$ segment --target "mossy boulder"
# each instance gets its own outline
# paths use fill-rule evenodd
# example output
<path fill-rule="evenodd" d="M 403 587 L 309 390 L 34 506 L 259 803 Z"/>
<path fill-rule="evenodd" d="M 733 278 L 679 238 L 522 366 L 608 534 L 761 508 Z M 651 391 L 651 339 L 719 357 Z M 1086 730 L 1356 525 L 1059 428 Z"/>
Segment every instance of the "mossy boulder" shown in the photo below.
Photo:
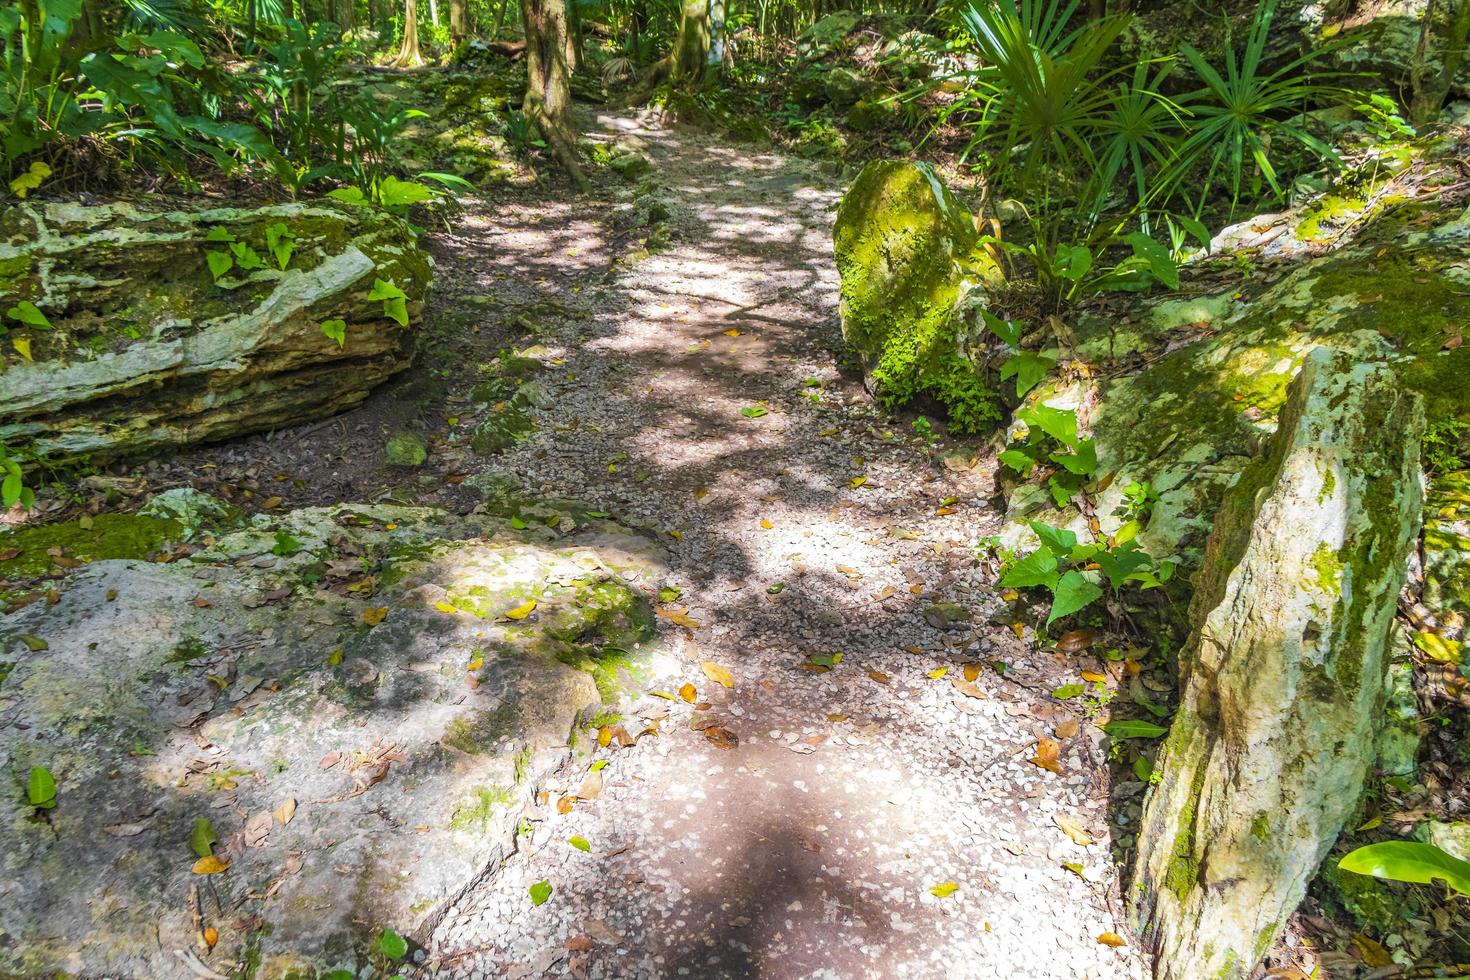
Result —
<path fill-rule="evenodd" d="M 923 398 L 940 404 L 949 412 L 951 427 L 961 431 L 979 431 L 995 424 L 1001 416 L 998 395 L 965 356 L 965 338 L 972 329 L 972 311 L 1002 276 L 992 256 L 979 244 L 974 219 L 927 165 L 895 161 L 869 162 L 848 191 L 837 216 L 834 235 L 836 261 L 841 277 L 841 314 L 844 339 L 861 361 L 876 397 L 890 405 Z"/>
<path fill-rule="evenodd" d="M 1389 634 L 1422 509 L 1418 448 L 1423 431 L 1422 399 L 1387 366 L 1321 347 L 1310 354 L 1289 389 L 1269 451 L 1250 465 L 1222 502 L 1191 608 L 1194 631 L 1181 659 L 1180 705 L 1159 760 L 1160 780 L 1148 797 L 1138 840 L 1133 892 L 1136 924 L 1157 955 L 1156 975 L 1165 980 L 1248 977 L 1273 943 L 1361 796 L 1368 770 L 1374 761 L 1388 668 Z"/>
<path fill-rule="evenodd" d="M 175 205 L 45 203 L 16 205 L 0 215 L 0 281 L 0 307 L 31 301 L 49 321 L 49 328 L 11 324 L 0 358 L 0 441 L 31 444 L 51 460 L 103 460 L 274 428 L 332 414 L 360 402 L 373 387 L 409 363 L 430 277 L 430 262 L 405 221 L 376 210 L 323 201 L 245 209 L 186 202 Z M 379 279 L 404 293 L 401 311 L 368 296 Z M 345 323 L 344 345 L 321 330 L 330 319 Z"/>
<path fill-rule="evenodd" d="M 386 926 L 421 938 L 459 892 L 511 852 L 518 824 L 548 780 L 580 783 L 580 767 L 565 770 L 582 717 L 625 692 L 646 693 L 653 634 L 650 598 L 667 573 L 657 543 L 605 520 L 532 522 L 385 505 L 344 505 L 261 517 L 178 562 L 99 559 L 57 581 L 58 601 L 32 601 L 0 621 L 0 783 L 21 787 L 32 767 L 46 767 L 58 785 L 56 807 L 39 820 L 17 791 L 0 794 L 0 975 L 174 976 L 188 974 L 175 951 L 194 949 L 190 889 L 219 896 L 200 903 L 219 938 L 211 964 L 257 961 L 256 977 L 313 976 L 366 969 L 372 935 Z M 224 870 L 204 885 L 189 841 L 197 821 L 208 820 Z"/>
<path fill-rule="evenodd" d="M 1439 476 L 1431 482 L 1426 499 L 1423 540 L 1424 602 L 1436 615 L 1455 614 L 1465 620 L 1470 620 L 1470 469 Z"/>
<path fill-rule="evenodd" d="M 1422 396 L 1429 432 L 1470 429 L 1470 348 L 1456 344 L 1457 331 L 1470 329 L 1470 226 L 1458 219 L 1434 228 L 1352 246 L 1285 266 L 1271 266 L 1237 285 L 1191 293 L 1188 274 L 1183 293 L 1138 301 L 1122 315 L 1117 308 L 1080 315 L 1075 326 L 1076 358 L 1091 366 L 1086 379 L 1044 382 L 1030 398 L 1078 412 L 1081 429 L 1096 438 L 1095 510 L 1102 535 L 1113 534 L 1134 518 L 1124 492 L 1132 482 L 1149 483 L 1159 498 L 1144 517 L 1139 543 L 1157 558 L 1178 558 L 1182 570 L 1171 587 L 1184 600 L 1224 492 L 1270 440 L 1290 384 L 1309 352 L 1323 346 L 1387 364 L 1401 386 Z M 1089 523 L 1074 510 L 1058 510 L 1043 486 L 1013 484 L 1002 543 L 1023 550 L 1033 545 L 1027 519 L 1068 526 L 1090 540 Z"/>

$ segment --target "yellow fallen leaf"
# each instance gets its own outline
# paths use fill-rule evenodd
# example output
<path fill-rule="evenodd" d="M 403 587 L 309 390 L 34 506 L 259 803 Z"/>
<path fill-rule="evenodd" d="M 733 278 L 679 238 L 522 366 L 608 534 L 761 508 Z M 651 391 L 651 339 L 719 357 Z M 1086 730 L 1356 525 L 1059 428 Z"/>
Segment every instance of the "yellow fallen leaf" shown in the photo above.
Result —
<path fill-rule="evenodd" d="M 951 881 L 947 881 L 933 886 L 928 890 L 936 897 L 941 898 L 945 898 L 957 891 L 959 887 L 957 883 Z"/>
<path fill-rule="evenodd" d="M 673 529 L 668 532 L 670 536 L 677 541 L 682 542 L 683 536 L 681 532 L 677 529 Z"/>
<path fill-rule="evenodd" d="M 469 671 L 476 671 L 483 667 L 484 663 L 484 653 L 481 651 L 475 651 L 474 657 L 467 663 L 466 668 Z"/>
<path fill-rule="evenodd" d="M 532 599 L 510 610 L 506 611 L 503 615 L 505 618 L 518 621 L 523 620 L 538 607 L 536 601 Z"/>
<path fill-rule="evenodd" d="M 1115 948 L 1120 948 L 1126 946 L 1126 941 L 1120 936 L 1112 932 L 1104 932 L 1097 937 L 1097 942 L 1104 945 Z"/>
<path fill-rule="evenodd" d="M 733 677 L 729 670 L 718 664 L 707 661 L 701 661 L 700 666 L 706 676 L 711 680 L 728 688 L 733 688 Z"/>
<path fill-rule="evenodd" d="M 459 610 L 452 604 L 444 601 L 439 601 L 434 604 L 436 610 L 446 613 L 455 613 Z"/>
<path fill-rule="evenodd" d="M 837 435 L 839 431 L 837 428 L 829 428 L 819 432 L 819 436 L 824 437 L 831 437 Z"/>
<path fill-rule="evenodd" d="M 768 519 L 762 519 L 760 523 L 761 528 L 768 530 L 773 528 L 773 523 Z"/>
<path fill-rule="evenodd" d="M 726 337 L 738 337 L 742 335 L 742 332 L 737 328 L 732 328 L 723 332 Z"/>
<path fill-rule="evenodd" d="M 679 695 L 686 703 L 694 703 L 697 699 L 697 688 L 691 683 L 686 683 L 679 688 Z"/>
<path fill-rule="evenodd" d="M 1056 726 L 1055 733 L 1058 738 L 1071 738 L 1076 736 L 1080 730 L 1080 724 L 1077 719 L 1072 718 L 1061 722 Z"/>
<path fill-rule="evenodd" d="M 367 626 L 375 626 L 383 622 L 389 611 L 387 607 L 371 607 L 363 611 L 362 620 Z"/>
<path fill-rule="evenodd" d="M 191 869 L 194 874 L 206 875 L 222 873 L 229 868 L 230 864 L 215 855 L 211 854 L 196 860 Z"/>
<path fill-rule="evenodd" d="M 1086 847 L 1093 843 L 1095 839 L 1078 823 L 1066 815 L 1059 814 L 1054 816 L 1054 822 L 1072 841 L 1080 846 Z"/>
<path fill-rule="evenodd" d="M 1095 672 L 1083 671 L 1079 673 L 1083 680 L 1092 683 L 1101 683 L 1106 681 L 1106 676 Z"/>
<path fill-rule="evenodd" d="M 691 629 L 696 629 L 700 627 L 700 622 L 687 615 L 685 609 L 671 608 L 657 608 L 655 611 L 658 616 L 680 626 Z"/>
<path fill-rule="evenodd" d="M 17 337 L 12 340 L 13 347 L 26 361 L 33 361 L 30 338 L 24 337 Z"/>
<path fill-rule="evenodd" d="M 934 669 L 927 672 L 926 676 L 931 679 L 939 679 L 943 677 L 947 674 L 948 668 L 947 666 L 942 666 Z"/>
<path fill-rule="evenodd" d="M 981 666 L 977 663 L 972 662 L 964 664 L 962 668 L 965 681 L 973 682 L 977 680 L 981 671 Z"/>
<path fill-rule="evenodd" d="M 860 488 L 868 482 L 868 477 L 864 476 L 858 476 L 860 477 L 855 477 L 850 480 L 850 487 L 854 489 Z"/>
<path fill-rule="evenodd" d="M 297 804 L 295 798 L 288 798 L 276 808 L 272 813 L 275 820 L 279 825 L 284 826 L 288 824 L 294 817 L 297 808 Z"/>
<path fill-rule="evenodd" d="M 600 747 L 606 748 L 611 742 L 613 735 L 613 728 L 610 726 L 603 726 L 598 730 L 597 741 Z"/>
<path fill-rule="evenodd" d="M 1035 755 L 1028 760 L 1032 763 L 1057 775 L 1062 775 L 1062 769 L 1060 763 L 1060 747 L 1058 742 L 1052 739 L 1043 738 L 1038 740 Z"/>

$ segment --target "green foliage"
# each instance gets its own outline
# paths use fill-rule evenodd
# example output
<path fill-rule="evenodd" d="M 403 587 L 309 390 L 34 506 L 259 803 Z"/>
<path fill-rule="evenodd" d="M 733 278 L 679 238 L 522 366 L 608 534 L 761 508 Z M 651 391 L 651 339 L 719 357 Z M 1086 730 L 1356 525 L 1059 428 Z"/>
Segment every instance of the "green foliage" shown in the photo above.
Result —
<path fill-rule="evenodd" d="M 192 827 L 189 842 L 192 851 L 200 858 L 209 857 L 212 853 L 212 847 L 219 840 L 209 818 L 197 818 Z"/>
<path fill-rule="evenodd" d="M 380 279 L 375 279 L 373 286 L 367 297 L 371 301 L 382 301 L 384 315 L 396 321 L 402 326 L 408 326 L 408 316 L 406 308 L 406 294 L 394 284 Z"/>
<path fill-rule="evenodd" d="M 528 891 L 533 906 L 539 906 L 548 901 L 552 893 L 553 889 L 548 880 L 542 880 L 530 885 Z"/>
<path fill-rule="evenodd" d="M 24 485 L 24 475 L 19 461 L 10 456 L 4 443 L 0 443 L 0 508 L 8 509 L 17 504 L 27 507 L 33 506 L 35 502 L 34 492 Z"/>
<path fill-rule="evenodd" d="M 339 344 L 339 348 L 345 348 L 346 332 L 346 324 L 344 320 L 338 318 L 326 320 L 319 325 L 323 334 L 330 339 L 334 340 Z"/>
<path fill-rule="evenodd" d="M 406 940 L 399 934 L 391 928 L 384 928 L 377 938 L 376 945 L 376 950 L 389 960 L 394 961 L 400 960 L 408 954 L 408 945 Z"/>
<path fill-rule="evenodd" d="M 54 809 L 56 804 L 57 787 L 53 776 L 45 767 L 33 767 L 30 772 L 26 788 L 26 798 L 29 805 L 37 809 Z"/>
<path fill-rule="evenodd" d="M 1357 848 L 1339 860 L 1339 868 L 1356 873 L 1397 881 L 1424 884 L 1443 881 L 1447 887 L 1464 896 L 1470 896 L 1470 864 L 1451 855 L 1435 845 L 1409 841 L 1387 841 Z"/>
<path fill-rule="evenodd" d="M 1075 532 L 1033 521 L 1028 524 L 1039 539 L 1039 547 L 1027 555 L 1009 564 L 998 583 L 1004 588 L 1045 588 L 1053 594 L 1053 602 L 1046 625 L 1084 609 L 1105 595 L 1099 580 L 1105 579 L 1115 595 L 1127 584 L 1138 583 L 1145 589 L 1164 582 L 1173 574 L 1174 562 L 1157 562 L 1134 542 L 1110 547 L 1105 541 L 1081 545 Z M 1093 564 L 1100 570 L 1089 570 Z"/>

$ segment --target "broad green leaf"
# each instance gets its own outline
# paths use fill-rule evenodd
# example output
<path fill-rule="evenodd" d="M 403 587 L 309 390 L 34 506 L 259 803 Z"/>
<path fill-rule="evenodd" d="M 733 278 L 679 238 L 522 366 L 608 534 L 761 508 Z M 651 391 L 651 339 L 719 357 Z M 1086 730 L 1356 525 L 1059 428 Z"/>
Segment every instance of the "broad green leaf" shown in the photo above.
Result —
<path fill-rule="evenodd" d="M 1055 256 L 1056 271 L 1061 278 L 1074 282 L 1081 280 L 1091 268 L 1093 260 L 1091 250 L 1084 245 L 1064 245 L 1057 245 Z"/>
<path fill-rule="evenodd" d="M 391 282 L 375 278 L 373 285 L 367 297 L 368 300 L 388 300 L 396 298 L 402 298 L 406 295 L 401 289 Z"/>
<path fill-rule="evenodd" d="M 275 222 L 265 228 L 267 247 L 275 259 L 280 270 L 285 270 L 295 247 L 294 234 L 284 222 Z"/>
<path fill-rule="evenodd" d="M 552 893 L 553 889 L 548 880 L 544 879 L 530 885 L 528 891 L 533 906 L 541 906 L 549 899 Z"/>
<path fill-rule="evenodd" d="M 40 187 L 44 180 L 52 174 L 52 170 L 44 162 L 34 161 L 30 166 L 28 170 L 11 181 L 9 185 L 12 192 L 19 198 L 24 199 L 29 192 Z"/>
<path fill-rule="evenodd" d="M 1050 459 L 1060 465 L 1069 472 L 1081 476 L 1089 475 L 1096 469 L 1098 464 L 1094 439 L 1089 438 L 1080 440 L 1075 447 L 1075 452 L 1069 453 L 1054 452 L 1050 454 Z"/>
<path fill-rule="evenodd" d="M 747 418 L 759 418 L 768 414 L 768 410 L 764 407 L 760 406 L 750 406 L 741 408 L 740 414 Z"/>
<path fill-rule="evenodd" d="M 218 225 L 211 228 L 204 240 L 207 242 L 216 242 L 231 243 L 236 241 L 235 237 L 228 227 L 222 225 Z"/>
<path fill-rule="evenodd" d="M 1118 591 L 1131 574 L 1152 564 L 1153 558 L 1141 549 L 1136 541 L 1131 540 L 1122 546 L 1100 552 L 1093 557 L 1107 578 L 1114 591 Z"/>
<path fill-rule="evenodd" d="M 1018 415 L 1027 425 L 1039 428 L 1048 435 L 1067 446 L 1076 447 L 1078 442 L 1077 419 L 1074 411 L 1054 408 L 1050 406 L 1038 404 L 1022 410 Z"/>
<path fill-rule="evenodd" d="M 391 928 L 385 928 L 380 935 L 377 942 L 378 951 L 390 960 L 396 961 L 407 955 L 408 949 L 407 940 Z"/>
<path fill-rule="evenodd" d="M 45 767 L 33 767 L 30 773 L 27 784 L 27 800 L 29 805 L 41 809 L 53 809 L 56 805 L 56 798 L 57 788 L 52 774 Z"/>
<path fill-rule="evenodd" d="M 1146 756 L 1141 755 L 1133 762 L 1133 770 L 1138 780 L 1146 784 L 1150 782 L 1154 769 L 1152 761 Z"/>
<path fill-rule="evenodd" d="M 590 852 L 590 843 L 583 837 L 575 835 L 567 839 L 568 844 L 574 848 L 584 852 Z"/>
<path fill-rule="evenodd" d="M 190 846 L 194 853 L 201 858 L 208 857 L 212 852 L 212 845 L 218 842 L 217 835 L 209 818 L 199 818 L 194 821 L 189 840 Z"/>
<path fill-rule="evenodd" d="M 1002 380 L 1012 377 L 1016 377 L 1016 388 L 1017 398 L 1022 397 L 1039 383 L 1056 364 L 1056 358 L 1027 351 L 1015 355 L 1002 364 L 999 374 Z"/>
<path fill-rule="evenodd" d="M 341 319 L 331 319 L 323 322 L 320 326 L 322 333 L 330 339 L 334 340 L 339 344 L 339 348 L 345 348 L 346 326 L 345 321 Z"/>
<path fill-rule="evenodd" d="M 230 254 L 222 251 L 208 250 L 205 255 L 212 277 L 217 281 L 230 271 L 234 264 L 234 259 Z"/>
<path fill-rule="evenodd" d="M 356 187 L 345 187 L 328 192 L 327 197 L 353 205 L 366 206 L 368 201 L 362 190 Z"/>
<path fill-rule="evenodd" d="M 1034 460 L 1025 453 L 1016 449 L 1009 449 L 998 454 L 997 458 L 999 462 L 1020 474 L 1023 478 L 1028 476 L 1036 464 Z"/>
<path fill-rule="evenodd" d="M 400 207 L 431 200 L 436 196 L 436 192 L 426 185 L 412 181 L 405 181 L 388 174 L 377 184 L 376 193 L 378 202 L 385 207 Z"/>
<path fill-rule="evenodd" d="M 987 310 L 982 310 L 982 317 L 986 325 L 1011 348 L 1019 348 L 1023 324 L 1017 321 L 1004 321 Z"/>
<path fill-rule="evenodd" d="M 52 326 L 47 317 L 31 301 L 21 301 L 6 310 L 6 315 L 10 318 L 30 326 L 42 328 L 48 328 Z"/>
<path fill-rule="evenodd" d="M 1055 596 L 1050 614 L 1047 621 L 1048 626 L 1058 619 L 1079 611 L 1103 595 L 1103 590 L 1076 570 L 1070 570 L 1064 574 L 1054 587 Z"/>
<path fill-rule="evenodd" d="M 383 306 L 384 314 L 398 323 L 402 326 L 408 326 L 408 317 L 405 299 L 400 297 L 385 300 Z"/>
<path fill-rule="evenodd" d="M 1118 739 L 1143 738 L 1157 738 L 1167 734 L 1167 728 L 1149 722 L 1138 720 L 1119 720 L 1110 722 L 1103 726 L 1103 730 L 1112 737 Z"/>
<path fill-rule="evenodd" d="M 1078 542 L 1077 535 L 1072 530 L 1053 527 L 1037 521 L 1028 521 L 1028 525 L 1037 536 L 1041 543 L 1055 555 L 1068 555 L 1074 550 Z"/>
<path fill-rule="evenodd" d="M 1180 281 L 1177 266 L 1170 255 L 1167 247 L 1141 232 L 1135 232 L 1123 237 L 1125 241 L 1133 248 L 1134 254 L 1147 262 L 1152 273 L 1158 280 L 1173 289 L 1179 289 Z"/>
<path fill-rule="evenodd" d="M 1358 848 L 1342 858 L 1338 867 L 1355 873 L 1404 882 L 1429 884 L 1441 879 L 1461 895 L 1470 895 L 1470 864 L 1451 855 L 1435 845 L 1408 841 L 1387 841 Z"/>
<path fill-rule="evenodd" d="M 1010 567 L 1000 581 L 1001 586 L 1009 588 L 1023 588 L 1037 586 L 1055 587 L 1058 581 L 1057 559 L 1051 551 L 1044 547 L 1037 550 Z"/>
<path fill-rule="evenodd" d="M 1447 639 L 1431 632 L 1422 631 L 1415 634 L 1413 643 L 1432 659 L 1441 663 L 1456 664 L 1462 663 L 1462 644 L 1458 641 Z"/>
<path fill-rule="evenodd" d="M 1086 689 L 1086 685 L 1081 683 L 1070 683 L 1055 688 L 1051 693 L 1052 697 L 1059 700 L 1067 700 L 1078 696 L 1084 693 Z"/>

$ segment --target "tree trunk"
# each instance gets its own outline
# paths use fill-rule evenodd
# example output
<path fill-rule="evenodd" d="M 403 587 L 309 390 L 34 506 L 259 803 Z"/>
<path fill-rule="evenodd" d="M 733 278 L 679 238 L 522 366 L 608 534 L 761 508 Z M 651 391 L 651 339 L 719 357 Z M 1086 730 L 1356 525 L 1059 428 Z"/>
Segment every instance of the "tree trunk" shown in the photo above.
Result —
<path fill-rule="evenodd" d="M 335 0 L 333 18 L 339 28 L 345 33 L 351 31 L 354 25 L 354 0 Z"/>
<path fill-rule="evenodd" d="M 580 16 L 576 8 L 576 0 L 566 0 L 568 27 L 566 34 L 566 57 L 570 73 L 574 74 L 581 70 L 583 40 Z"/>
<path fill-rule="evenodd" d="M 1470 38 L 1470 0 L 1451 0 L 1446 6 L 1444 24 L 1437 25 L 1438 12 L 1435 0 L 1429 0 L 1424 11 L 1419 41 L 1410 63 L 1411 96 L 1409 106 L 1410 121 L 1416 126 L 1425 126 L 1432 122 L 1442 106 L 1464 61 L 1467 43 Z M 1436 39 L 1441 66 L 1437 75 L 1428 69 L 1430 38 Z"/>
<path fill-rule="evenodd" d="M 449 7 L 449 24 L 451 39 L 453 43 L 457 44 L 467 36 L 466 13 L 467 0 L 450 0 Z"/>
<path fill-rule="evenodd" d="M 702 87 L 716 75 L 723 55 L 724 0 L 683 0 L 679 29 L 671 52 L 651 69 L 648 81 L 649 86 L 657 84 L 666 78 L 676 85 L 692 88 Z"/>
<path fill-rule="evenodd" d="M 523 106 L 524 114 L 536 124 L 553 155 L 583 193 L 591 189 L 578 160 L 568 116 L 571 101 L 567 30 L 567 0 L 521 0 L 521 9 L 525 28 L 528 86 Z"/>
<path fill-rule="evenodd" d="M 436 28 L 438 25 L 438 9 L 437 0 L 429 0 L 430 23 Z"/>
<path fill-rule="evenodd" d="M 416 14 L 416 0 L 405 0 L 405 14 L 402 44 L 398 55 L 392 63 L 393 68 L 417 68 L 424 64 L 419 48 Z"/>

